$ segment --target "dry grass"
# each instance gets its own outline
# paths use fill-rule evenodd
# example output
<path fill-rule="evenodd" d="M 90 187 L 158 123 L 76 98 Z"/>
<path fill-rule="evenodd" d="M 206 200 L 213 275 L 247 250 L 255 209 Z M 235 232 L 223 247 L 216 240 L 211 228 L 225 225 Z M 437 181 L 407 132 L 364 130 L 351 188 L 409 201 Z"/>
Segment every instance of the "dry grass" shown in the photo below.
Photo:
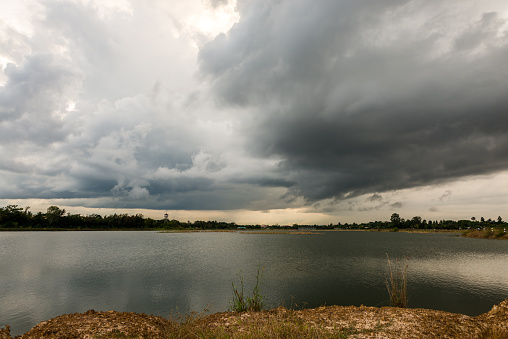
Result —
<path fill-rule="evenodd" d="M 508 240 L 508 232 L 506 233 L 505 234 L 504 229 L 494 229 L 494 231 L 493 231 L 489 228 L 484 231 L 482 230 L 468 230 L 463 232 L 461 236 L 472 238 L 494 239 L 504 240 Z"/>
<path fill-rule="evenodd" d="M 386 279 L 386 284 L 390 299 L 391 306 L 396 307 L 406 308 L 408 303 L 407 282 L 407 271 L 408 269 L 407 260 L 400 261 L 397 259 L 393 265 L 387 253 L 388 267 L 388 275 Z"/>
<path fill-rule="evenodd" d="M 298 231 L 293 231 L 289 230 L 281 231 L 273 230 L 275 231 L 259 231 L 253 230 L 255 231 L 243 231 L 239 233 L 244 234 L 287 234 L 300 235 L 304 235 L 323 234 L 321 233 L 316 232 Z"/>
<path fill-rule="evenodd" d="M 262 310 L 263 306 L 263 297 L 261 293 L 260 288 L 262 283 L 261 281 L 264 270 L 264 266 L 262 270 L 258 269 L 256 277 L 256 283 L 253 289 L 252 298 L 248 296 L 244 295 L 244 288 L 243 277 L 239 274 L 240 282 L 240 288 L 237 288 L 232 282 L 233 292 L 233 299 L 230 303 L 230 311 L 239 312 L 253 311 L 257 312 Z"/>
<path fill-rule="evenodd" d="M 191 229 L 183 229 L 181 230 L 166 230 L 158 231 L 158 233 L 220 233 L 237 232 L 237 230 L 221 229 L 215 230 L 211 230 Z"/>
<path fill-rule="evenodd" d="M 377 323 L 371 328 L 356 327 L 354 321 L 348 324 L 338 324 L 328 323 L 321 318 L 315 319 L 303 316 L 302 312 L 280 307 L 269 311 L 257 312 L 239 312 L 221 313 L 180 323 L 172 323 L 167 332 L 167 338 L 177 339 L 198 338 L 319 338 L 348 338 L 353 335 L 375 333 L 387 326 Z"/>

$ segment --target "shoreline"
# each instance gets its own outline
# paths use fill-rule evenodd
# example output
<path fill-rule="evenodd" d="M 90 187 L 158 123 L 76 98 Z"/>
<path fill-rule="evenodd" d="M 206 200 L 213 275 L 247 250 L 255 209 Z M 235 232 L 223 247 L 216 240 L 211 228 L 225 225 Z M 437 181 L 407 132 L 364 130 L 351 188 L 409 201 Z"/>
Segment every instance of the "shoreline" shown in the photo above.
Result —
<path fill-rule="evenodd" d="M 282 307 L 258 312 L 221 312 L 208 315 L 192 315 L 172 320 L 157 316 L 125 312 L 108 311 L 102 312 L 92 310 L 82 313 L 62 315 L 40 323 L 24 334 L 15 338 L 27 339 L 38 338 L 125 338 L 149 337 L 154 338 L 213 338 L 217 337 L 228 338 L 242 337 L 247 338 L 303 337 L 310 336 L 317 338 L 345 338 L 350 336 L 354 338 L 443 338 L 506 338 L 508 334 L 508 299 L 494 306 L 490 311 L 475 317 L 442 311 L 416 308 L 376 307 L 356 306 L 324 306 L 312 309 L 294 310 Z M 9 328 L 0 328 L 0 339 L 11 339 Z"/>
<path fill-rule="evenodd" d="M 462 233 L 462 237 L 481 239 L 487 239 L 504 240 L 508 240 L 508 233 L 505 232 L 501 230 L 493 230 L 495 231 L 487 230 L 467 230 Z"/>
<path fill-rule="evenodd" d="M 314 230 L 280 229 L 264 229 L 260 230 L 256 229 L 249 230 L 241 229 L 218 229 L 214 230 L 204 229 L 184 229 L 178 230 L 156 229 L 75 229 L 53 228 L 0 228 L 0 233 L 3 232 L 139 232 L 144 231 L 162 233 L 229 233 L 234 232 L 242 234 L 255 234 L 278 235 L 284 234 L 295 235 L 317 235 L 329 232 L 384 232 L 420 234 L 443 233 L 453 234 L 456 236 L 475 239 L 508 240 L 508 233 L 501 229 L 489 230 L 467 230 L 417 229 L 400 229 L 396 231 L 392 229 L 318 229 Z"/>

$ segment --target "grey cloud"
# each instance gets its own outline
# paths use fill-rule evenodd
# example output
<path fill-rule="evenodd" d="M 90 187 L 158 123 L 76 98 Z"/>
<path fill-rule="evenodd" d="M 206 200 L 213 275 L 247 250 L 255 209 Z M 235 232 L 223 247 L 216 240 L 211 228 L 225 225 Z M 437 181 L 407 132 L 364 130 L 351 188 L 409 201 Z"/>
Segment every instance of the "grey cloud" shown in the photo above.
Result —
<path fill-rule="evenodd" d="M 461 51 L 474 49 L 482 45 L 487 45 L 492 42 L 496 35 L 496 32 L 500 30 L 505 21 L 499 18 L 498 14 L 494 12 L 482 14 L 481 19 L 474 23 L 460 36 L 455 40 L 455 48 Z"/>
<path fill-rule="evenodd" d="M 288 188 L 292 187 L 297 183 L 288 181 L 282 178 L 274 178 L 258 176 L 259 177 L 250 176 L 246 178 L 234 178 L 230 180 L 231 183 L 248 184 L 263 187 L 284 187 Z"/>
<path fill-rule="evenodd" d="M 229 3 L 229 0 L 209 0 L 211 4 L 214 8 L 225 5 Z"/>
<path fill-rule="evenodd" d="M 0 156 L 9 160 L 1 162 L 0 196 L 4 199 L 38 198 L 43 199 L 63 198 L 86 201 L 87 206 L 135 208 L 226 209 L 242 208 L 265 209 L 274 206 L 288 207 L 276 199 L 281 193 L 278 185 L 283 182 L 261 158 L 251 166 L 242 164 L 243 150 L 233 144 L 241 141 L 236 131 L 229 131 L 227 114 L 214 116 L 217 112 L 205 89 L 190 87 L 195 66 L 195 50 L 188 37 L 177 37 L 166 24 L 167 17 L 159 4 L 131 3 L 134 15 L 126 13 L 109 13 L 102 17 L 96 4 L 48 1 L 40 6 L 45 10 L 33 19 L 34 34 L 30 37 L 2 29 L 0 36 L 0 54 L 15 62 L 4 69 L 1 81 L 7 80 L 0 88 Z M 75 102 L 75 109 L 67 111 L 69 102 Z M 276 191 L 273 199 L 265 196 L 271 190 Z M 225 1 L 213 1 L 214 6 L 225 5 Z M 179 29 L 179 35 L 188 34 Z M 260 176 L 257 170 L 266 172 Z"/>
<path fill-rule="evenodd" d="M 19 67 L 12 64 L 7 65 L 4 72 L 7 77 L 7 83 L 0 88 L 0 140 L 6 144 L 32 140 L 40 144 L 44 144 L 63 140 L 69 132 L 64 129 L 64 124 L 59 114 L 64 114 L 67 107 L 67 102 L 61 98 L 71 95 L 79 85 L 83 75 L 73 69 L 64 61 L 49 54 L 38 53 L 26 57 L 26 61 Z"/>
<path fill-rule="evenodd" d="M 201 71 L 212 79 L 217 96 L 225 105 L 246 106 L 256 115 L 255 126 L 251 122 L 243 128 L 250 139 L 249 150 L 257 156 L 280 158 L 280 175 L 298 185 L 298 191 L 309 201 L 331 198 L 346 198 L 368 193 L 402 189 L 444 182 L 466 176 L 496 172 L 508 169 L 508 137 L 505 129 L 508 124 L 508 83 L 505 62 L 508 58 L 508 37 L 498 29 L 508 21 L 498 13 L 474 13 L 475 22 L 464 29 L 459 22 L 438 22 L 447 18 L 441 5 L 433 3 L 382 1 L 325 1 L 318 4 L 304 0 L 296 4 L 286 1 L 270 2 L 252 2 L 239 6 L 242 19 L 227 35 L 220 36 L 200 50 Z M 420 12 L 430 13 L 426 22 L 417 23 Z M 413 20 L 415 26 L 406 27 L 402 24 Z M 421 28 L 437 26 L 427 33 Z M 450 26 L 454 31 L 439 31 Z"/>
<path fill-rule="evenodd" d="M 400 202 L 396 202 L 390 205 L 392 208 L 402 208 L 403 206 L 404 205 Z"/>
<path fill-rule="evenodd" d="M 382 196 L 378 194 L 374 194 L 367 199 L 370 202 L 378 202 L 383 200 Z"/>
<path fill-rule="evenodd" d="M 452 191 L 450 190 L 446 190 L 439 198 L 440 201 L 444 201 L 442 200 L 452 195 Z"/>

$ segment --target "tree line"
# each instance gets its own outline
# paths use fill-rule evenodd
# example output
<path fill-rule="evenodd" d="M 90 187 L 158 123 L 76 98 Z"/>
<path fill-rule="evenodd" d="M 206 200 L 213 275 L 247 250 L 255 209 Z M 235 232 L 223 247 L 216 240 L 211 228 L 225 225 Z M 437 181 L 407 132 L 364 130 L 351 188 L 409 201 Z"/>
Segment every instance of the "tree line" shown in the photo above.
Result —
<path fill-rule="evenodd" d="M 115 214 L 104 216 L 97 214 L 83 215 L 66 213 L 66 210 L 55 206 L 48 207 L 46 213 L 39 212 L 35 213 L 31 212 L 29 207 L 22 208 L 17 205 L 9 205 L 5 207 L 0 207 L 0 229 L 54 229 L 77 230 L 101 230 L 120 229 L 124 230 L 177 229 L 235 229 L 239 226 L 235 223 L 230 223 L 214 221 L 208 221 L 182 222 L 175 220 L 146 218 L 141 214 L 130 215 L 126 214 Z M 244 226 L 247 228 L 256 228 L 256 226 Z"/>
<path fill-rule="evenodd" d="M 467 229 L 480 228 L 480 229 L 489 227 L 494 228 L 507 228 L 507 224 L 500 215 L 495 219 L 485 219 L 483 216 L 478 219 L 474 216 L 469 219 L 459 220 L 426 220 L 419 216 L 412 217 L 411 219 L 402 219 L 398 213 L 393 213 L 391 216 L 389 221 L 378 221 L 356 224 L 357 223 L 349 224 L 338 224 L 336 228 L 349 229 L 363 229 L 367 228 L 372 229 L 429 229 L 452 230 L 463 230 Z"/>
<path fill-rule="evenodd" d="M 268 225 L 238 225 L 233 222 L 208 221 L 182 222 L 177 220 L 145 218 L 142 214 L 129 215 L 125 214 L 115 214 L 104 216 L 97 214 L 83 215 L 66 213 L 65 209 L 54 206 L 48 207 L 46 213 L 38 212 L 33 214 L 28 207 L 23 208 L 15 204 L 0 208 L 0 229 L 46 229 L 91 230 L 130 229 L 134 230 L 153 229 L 181 230 L 186 229 L 215 230 L 229 230 L 241 228 L 250 229 L 258 229 L 265 228 L 278 229 L 282 228 L 289 229 L 309 228 L 318 229 L 440 229 L 448 230 L 489 227 L 507 227 L 507 223 L 499 216 L 496 220 L 472 217 L 468 220 L 425 220 L 418 216 L 408 219 L 401 218 L 398 213 L 393 213 L 388 221 L 377 221 L 365 223 L 341 223 L 325 225 L 302 225 L 294 224 L 290 226 Z"/>

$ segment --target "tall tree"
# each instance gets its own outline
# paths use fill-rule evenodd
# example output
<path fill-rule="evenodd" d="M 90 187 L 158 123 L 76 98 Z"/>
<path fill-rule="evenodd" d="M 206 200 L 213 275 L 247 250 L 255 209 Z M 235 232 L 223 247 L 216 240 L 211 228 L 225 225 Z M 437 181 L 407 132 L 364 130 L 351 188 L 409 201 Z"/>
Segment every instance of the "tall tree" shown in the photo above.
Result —
<path fill-rule="evenodd" d="M 50 226 L 57 223 L 60 218 L 65 214 L 65 209 L 60 209 L 59 207 L 55 206 L 51 206 L 47 208 L 46 219 L 48 222 Z"/>
<path fill-rule="evenodd" d="M 400 217 L 398 213 L 393 213 L 391 216 L 390 221 L 394 224 L 399 224 L 401 221 Z"/>

